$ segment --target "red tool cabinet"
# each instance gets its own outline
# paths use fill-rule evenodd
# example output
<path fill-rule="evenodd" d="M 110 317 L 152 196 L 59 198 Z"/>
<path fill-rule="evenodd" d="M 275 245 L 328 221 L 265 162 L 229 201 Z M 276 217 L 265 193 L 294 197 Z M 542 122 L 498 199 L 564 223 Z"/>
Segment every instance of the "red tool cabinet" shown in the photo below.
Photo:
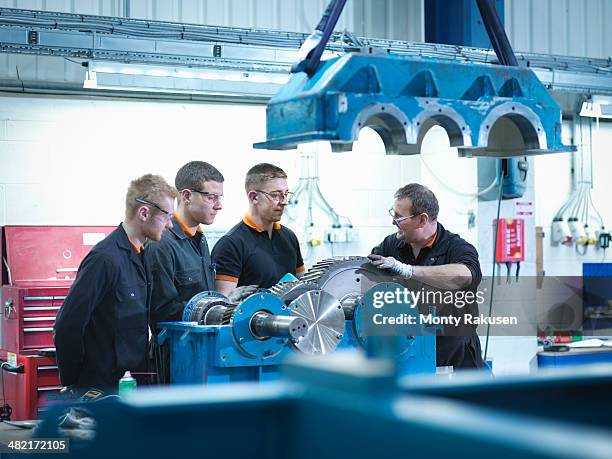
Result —
<path fill-rule="evenodd" d="M 0 350 L 0 359 L 9 362 L 18 366 L 23 365 L 23 373 L 13 373 L 5 371 L 3 375 L 4 381 L 5 401 L 0 398 L 0 403 L 7 403 L 12 409 L 11 420 L 20 420 L 37 419 L 48 403 L 52 402 L 53 398 L 58 396 L 59 392 L 62 387 L 59 380 L 59 375 L 55 358 L 41 355 L 27 355 L 10 353 L 4 350 Z"/>
<path fill-rule="evenodd" d="M 39 405 L 48 395 L 57 393 L 60 388 L 59 376 L 54 356 L 54 347 L 52 331 L 56 316 L 75 277 L 79 264 L 94 245 L 113 231 L 116 227 L 38 226 L 7 226 L 2 229 L 2 240 L 1 249 L 3 261 L 2 271 L 1 306 L 2 319 L 1 326 L 0 359 L 24 365 L 23 373 L 11 373 L 4 370 L 5 395 L 6 401 L 13 409 L 12 420 L 18 420 L 38 418 Z"/>

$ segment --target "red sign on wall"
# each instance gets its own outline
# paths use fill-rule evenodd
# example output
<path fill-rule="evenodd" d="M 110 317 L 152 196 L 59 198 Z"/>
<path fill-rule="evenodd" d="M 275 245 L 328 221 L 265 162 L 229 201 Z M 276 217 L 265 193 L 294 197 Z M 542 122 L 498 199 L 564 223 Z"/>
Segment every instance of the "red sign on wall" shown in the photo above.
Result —
<path fill-rule="evenodd" d="M 524 236 L 524 219 L 498 219 L 498 232 L 496 254 L 496 262 L 500 263 L 509 262 L 519 262 L 524 261 L 525 257 Z"/>

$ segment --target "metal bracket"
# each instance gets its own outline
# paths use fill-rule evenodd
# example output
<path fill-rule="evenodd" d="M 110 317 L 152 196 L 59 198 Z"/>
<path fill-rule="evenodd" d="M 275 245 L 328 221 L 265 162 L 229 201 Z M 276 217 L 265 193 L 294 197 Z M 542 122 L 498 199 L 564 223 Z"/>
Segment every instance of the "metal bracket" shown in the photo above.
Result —
<path fill-rule="evenodd" d="M 4 307 L 4 318 L 8 320 L 9 319 L 11 318 L 11 313 L 16 311 L 15 307 L 13 305 L 13 300 L 12 298 L 8 298 L 5 302 Z"/>

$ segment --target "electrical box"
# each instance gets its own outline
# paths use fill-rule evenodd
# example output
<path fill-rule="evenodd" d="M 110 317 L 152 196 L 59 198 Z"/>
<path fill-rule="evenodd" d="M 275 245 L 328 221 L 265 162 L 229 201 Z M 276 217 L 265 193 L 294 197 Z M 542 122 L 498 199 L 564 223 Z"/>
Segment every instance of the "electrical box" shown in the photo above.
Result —
<path fill-rule="evenodd" d="M 497 221 L 498 231 L 496 246 L 496 262 L 500 263 L 511 262 L 521 262 L 525 260 L 524 233 L 524 219 L 501 219 Z"/>
<path fill-rule="evenodd" d="M 526 188 L 528 172 L 529 167 L 527 157 L 509 158 L 503 159 L 497 163 L 501 167 L 502 193 L 502 199 L 510 199 L 519 198 L 524 195 Z"/>
<path fill-rule="evenodd" d="M 484 201 L 496 201 L 499 196 L 499 187 L 490 185 L 501 177 L 501 198 L 505 200 L 519 198 L 523 196 L 526 190 L 527 185 L 529 165 L 528 158 L 526 156 L 520 157 L 499 159 L 491 158 L 478 158 L 478 184 L 479 190 L 489 190 L 479 196 L 479 200 Z"/>

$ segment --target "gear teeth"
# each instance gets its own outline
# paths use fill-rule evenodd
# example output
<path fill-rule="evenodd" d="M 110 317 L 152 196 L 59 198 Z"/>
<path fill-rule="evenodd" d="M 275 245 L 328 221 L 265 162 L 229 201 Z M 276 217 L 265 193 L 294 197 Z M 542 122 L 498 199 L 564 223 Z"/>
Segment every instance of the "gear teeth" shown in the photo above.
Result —
<path fill-rule="evenodd" d="M 337 257 L 327 258 L 316 263 L 306 272 L 302 278 L 302 280 L 316 284 L 318 284 L 322 277 L 331 270 L 339 267 L 346 262 L 352 263 L 356 261 L 366 262 L 367 258 L 359 256 L 339 256 Z"/>
<path fill-rule="evenodd" d="M 201 299 L 192 309 L 188 321 L 194 321 L 199 323 L 206 314 L 209 309 L 215 306 L 229 306 L 227 299 L 212 296 Z"/>
<path fill-rule="evenodd" d="M 277 296 L 287 305 L 288 305 L 302 294 L 308 291 L 316 289 L 316 285 L 302 279 L 298 281 L 294 281 L 277 284 L 269 289 L 269 292 Z"/>
<path fill-rule="evenodd" d="M 221 325 L 226 325 L 231 323 L 237 307 L 233 305 L 233 307 L 228 305 L 227 309 L 223 314 L 221 322 Z"/>
<path fill-rule="evenodd" d="M 289 281 L 291 282 L 286 282 L 275 285 L 269 289 L 270 293 L 280 297 L 284 296 L 288 292 L 303 282 L 299 281 Z"/>

